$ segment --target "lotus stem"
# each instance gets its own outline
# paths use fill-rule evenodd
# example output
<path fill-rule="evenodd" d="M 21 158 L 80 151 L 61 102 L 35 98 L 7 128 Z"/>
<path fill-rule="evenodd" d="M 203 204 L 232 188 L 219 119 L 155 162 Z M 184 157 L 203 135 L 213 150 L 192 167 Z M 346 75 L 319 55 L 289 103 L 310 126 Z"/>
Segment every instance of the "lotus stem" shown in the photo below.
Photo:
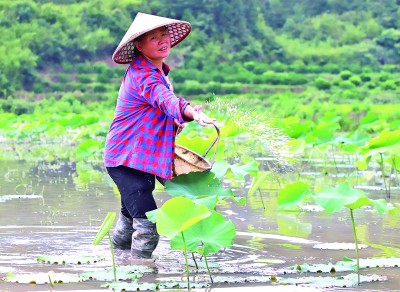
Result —
<path fill-rule="evenodd" d="M 339 172 L 336 161 L 334 153 L 334 147 L 332 143 L 331 147 L 332 151 L 332 156 L 334 164 L 336 171 L 336 178 Z"/>
<path fill-rule="evenodd" d="M 196 259 L 195 258 L 193 251 L 191 254 L 192 254 L 192 258 L 195 264 L 197 271 L 199 269 L 197 263 Z"/>
<path fill-rule="evenodd" d="M 350 209 L 350 212 L 352 224 L 354 238 L 356 250 L 357 269 L 358 279 L 358 285 L 360 285 L 360 279 L 359 262 L 359 255 L 358 242 L 356 230 L 354 218 L 353 213 L 353 209 Z"/>
<path fill-rule="evenodd" d="M 50 291 L 52 291 L 54 287 L 52 280 L 50 276 L 50 274 L 48 274 L 49 282 L 51 288 Z"/>
<path fill-rule="evenodd" d="M 357 166 L 356 165 L 355 161 L 352 161 L 350 155 L 348 155 L 348 161 L 349 165 L 354 165 L 354 169 L 356 173 L 356 184 L 358 184 L 359 178 L 359 170 Z M 350 175 L 350 171 L 348 174 L 349 174 L 348 176 Z"/>
<path fill-rule="evenodd" d="M 190 284 L 189 269 L 188 264 L 187 251 L 186 244 L 183 232 L 181 232 L 183 242 L 184 246 L 184 253 L 185 261 L 187 276 L 188 287 L 188 291 L 190 291 Z"/>
<path fill-rule="evenodd" d="M 265 206 L 262 195 L 260 188 L 258 188 L 259 193 L 260 197 L 263 207 L 264 211 L 266 209 Z"/>
<path fill-rule="evenodd" d="M 392 175 L 394 168 L 393 164 L 392 163 L 391 168 L 389 175 L 388 190 L 389 198 L 390 200 L 392 181 Z"/>
<path fill-rule="evenodd" d="M 204 257 L 206 265 L 210 278 L 212 285 L 214 283 L 213 280 L 211 272 L 209 268 L 208 261 L 206 255 L 204 255 Z"/>
<path fill-rule="evenodd" d="M 386 194 L 387 198 L 390 198 L 390 192 L 388 192 L 387 184 L 386 182 L 386 178 L 384 170 L 384 164 L 383 157 L 382 153 L 380 153 L 381 163 L 381 169 L 384 183 L 385 189 Z"/>
<path fill-rule="evenodd" d="M 268 168 L 271 173 L 274 174 L 274 173 L 269 163 L 267 161 L 266 163 Z M 278 177 L 274 175 L 274 177 L 277 181 L 280 188 L 281 188 L 281 183 Z"/>
<path fill-rule="evenodd" d="M 111 237 L 109 232 L 107 232 L 107 233 L 109 240 L 110 247 L 112 259 L 113 272 L 114 276 L 114 281 L 117 282 L 116 271 L 115 261 L 114 256 L 114 247 L 112 242 Z"/>

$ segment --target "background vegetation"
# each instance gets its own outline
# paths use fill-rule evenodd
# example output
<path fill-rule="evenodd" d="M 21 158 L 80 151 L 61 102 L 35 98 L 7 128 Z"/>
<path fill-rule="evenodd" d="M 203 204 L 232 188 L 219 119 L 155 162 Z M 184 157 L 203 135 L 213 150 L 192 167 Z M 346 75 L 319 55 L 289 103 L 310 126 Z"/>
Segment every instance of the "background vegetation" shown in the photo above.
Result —
<path fill-rule="evenodd" d="M 112 1 L 98 0 L 17 0 L 0 2 L 0 31 L 2 38 L 0 49 L 0 111 L 21 114 L 56 112 L 68 112 L 81 113 L 87 110 L 113 110 L 121 78 L 126 66 L 116 65 L 111 62 L 111 55 L 137 13 L 142 12 L 187 20 L 193 24 L 193 31 L 185 41 L 174 49 L 167 61 L 173 68 L 171 73 L 176 93 L 192 99 L 211 100 L 216 96 L 224 96 L 242 105 L 251 105 L 264 112 L 266 106 L 270 115 L 282 117 L 296 116 L 302 119 L 319 119 L 329 110 L 344 118 L 340 121 L 344 130 L 354 129 L 353 123 L 373 109 L 375 115 L 384 113 L 389 122 L 399 121 L 400 111 L 389 111 L 393 106 L 399 103 L 400 69 L 400 1 L 396 0 L 284 0 L 247 0 L 215 1 L 201 0 L 153 1 L 131 0 Z"/>

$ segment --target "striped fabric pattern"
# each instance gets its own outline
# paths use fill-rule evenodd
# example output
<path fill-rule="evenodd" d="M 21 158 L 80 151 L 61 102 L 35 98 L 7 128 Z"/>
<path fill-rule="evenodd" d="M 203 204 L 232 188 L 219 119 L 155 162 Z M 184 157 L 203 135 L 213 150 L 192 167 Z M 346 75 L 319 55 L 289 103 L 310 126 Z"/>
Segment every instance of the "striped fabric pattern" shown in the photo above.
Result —
<path fill-rule="evenodd" d="M 185 122 L 182 114 L 189 102 L 181 97 L 176 97 L 172 91 L 172 87 L 165 76 L 169 74 L 169 67 L 163 63 L 164 76 L 159 69 L 141 55 L 139 55 L 132 62 L 125 73 L 119 92 L 115 113 L 106 138 L 104 157 L 105 166 L 112 167 L 122 165 L 153 174 L 165 179 L 172 179 L 172 165 L 174 157 L 174 152 L 176 128 L 174 124 L 174 118 L 181 123 Z"/>

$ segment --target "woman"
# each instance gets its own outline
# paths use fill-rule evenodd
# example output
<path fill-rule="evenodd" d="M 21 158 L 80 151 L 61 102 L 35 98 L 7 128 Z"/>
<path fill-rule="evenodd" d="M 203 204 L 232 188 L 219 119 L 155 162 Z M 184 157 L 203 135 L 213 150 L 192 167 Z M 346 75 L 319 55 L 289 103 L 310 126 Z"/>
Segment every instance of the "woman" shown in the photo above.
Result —
<path fill-rule="evenodd" d="M 121 213 L 113 233 L 113 243 L 116 248 L 125 249 L 131 249 L 131 255 L 146 258 L 150 258 L 159 241 L 159 237 L 154 224 L 147 220 L 145 213 L 157 208 L 153 195 L 156 177 L 165 180 L 171 179 L 174 154 L 175 137 L 178 129 L 183 127 L 184 122 L 195 121 L 203 126 L 216 122 L 201 111 L 201 106 L 191 106 L 189 102 L 182 98 L 174 95 L 172 85 L 168 78 L 169 68 L 164 62 L 170 52 L 170 48 L 181 42 L 191 32 L 191 25 L 187 22 L 142 13 L 138 13 L 113 55 L 114 62 L 121 64 L 131 63 L 123 78 L 118 97 L 114 118 L 110 126 L 106 140 L 104 161 L 107 171 L 119 189 L 121 196 Z"/>

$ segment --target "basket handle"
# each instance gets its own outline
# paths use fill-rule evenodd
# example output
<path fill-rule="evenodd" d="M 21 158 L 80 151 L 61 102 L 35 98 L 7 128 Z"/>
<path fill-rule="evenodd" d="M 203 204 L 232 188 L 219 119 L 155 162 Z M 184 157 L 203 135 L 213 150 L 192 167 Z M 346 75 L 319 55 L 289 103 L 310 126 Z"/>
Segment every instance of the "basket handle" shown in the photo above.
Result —
<path fill-rule="evenodd" d="M 220 137 L 220 131 L 218 127 L 214 124 L 213 125 L 217 132 L 217 136 L 208 148 L 202 157 L 205 158 L 205 157 L 209 152 L 214 145 L 215 145 L 214 154 L 211 163 L 211 167 L 214 164 L 217 150 L 218 146 L 218 144 Z"/>

